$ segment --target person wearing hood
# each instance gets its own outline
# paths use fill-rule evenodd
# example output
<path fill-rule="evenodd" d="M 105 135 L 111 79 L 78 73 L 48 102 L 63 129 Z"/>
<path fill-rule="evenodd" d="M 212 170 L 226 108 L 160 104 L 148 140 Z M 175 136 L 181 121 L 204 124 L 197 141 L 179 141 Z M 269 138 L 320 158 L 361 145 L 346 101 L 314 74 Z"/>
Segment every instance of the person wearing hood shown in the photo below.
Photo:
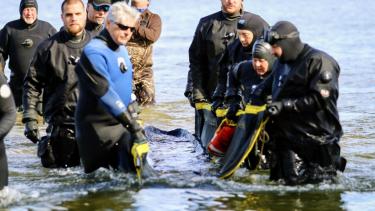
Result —
<path fill-rule="evenodd" d="M 227 89 L 226 87 L 225 100 L 228 105 L 228 111 L 226 115 L 227 119 L 235 120 L 237 111 L 245 105 L 251 101 L 251 93 L 265 78 L 271 74 L 272 68 L 276 58 L 272 53 L 272 49 L 271 45 L 266 42 L 262 39 L 258 39 L 255 43 L 251 52 L 252 56 L 251 55 L 252 60 L 248 60 L 240 62 L 233 68 L 228 72 Z"/>
<path fill-rule="evenodd" d="M 8 22 L 0 32 L 0 68 L 1 72 L 4 72 L 5 62 L 9 58 L 10 79 L 9 84 L 14 96 L 16 106 L 18 110 L 22 110 L 22 105 L 23 81 L 29 67 L 31 60 L 38 45 L 43 41 L 56 33 L 56 29 L 48 22 L 38 19 L 38 4 L 36 0 L 21 0 L 19 7 L 20 19 Z"/>
<path fill-rule="evenodd" d="M 150 11 L 149 8 L 150 0 L 131 0 L 131 6 L 133 7 L 141 13 L 140 19 L 136 25 L 136 29 L 132 37 L 126 46 L 129 52 L 133 66 L 134 70 L 134 74 L 133 87 L 137 100 L 140 105 L 150 105 L 155 103 L 155 89 L 153 72 L 152 68 L 153 64 L 152 56 L 153 52 L 153 44 L 159 39 L 161 32 L 162 28 L 162 24 L 161 19 L 159 15 Z"/>
<path fill-rule="evenodd" d="M 8 85 L 4 73 L 0 72 L 0 191 L 6 186 L 8 185 L 8 165 L 5 146 L 4 141 L 5 136 L 6 136 L 14 125 L 16 118 L 16 109 L 14 101 L 11 90 Z"/>
<path fill-rule="evenodd" d="M 255 96 L 265 91 L 272 94 L 272 101 L 267 108 L 267 112 L 270 117 L 269 133 L 275 141 L 275 146 L 272 151 L 273 158 L 271 164 L 270 179 L 275 180 L 283 179 L 289 185 L 320 182 L 327 179 L 332 179 L 336 174 L 337 170 L 344 171 L 346 160 L 340 156 L 340 150 L 339 141 L 343 133 L 337 108 L 337 100 L 339 96 L 338 80 L 340 72 L 340 68 L 336 60 L 326 53 L 316 49 L 301 41 L 298 30 L 293 23 L 286 21 L 279 21 L 265 33 L 265 40 L 272 45 L 273 53 L 278 59 L 275 65 L 272 80 L 253 92 Z M 297 171 L 294 153 L 303 161 L 303 171 Z"/>
<path fill-rule="evenodd" d="M 75 67 L 79 60 L 84 46 L 88 43 L 92 35 L 85 30 L 86 15 L 84 3 L 80 0 L 64 0 L 61 5 L 61 17 L 64 27 L 53 36 L 41 43 L 38 47 L 35 53 L 24 81 L 23 105 L 24 109 L 22 122 L 25 123 L 25 136 L 34 143 L 38 143 L 38 155 L 41 157 L 42 165 L 48 168 L 54 168 L 78 166 L 80 162 L 75 134 L 75 120 L 74 116 L 79 95 L 78 84 Z M 36 116 L 36 103 L 39 95 L 43 95 L 43 111 L 45 120 L 48 124 L 47 131 L 47 135 L 40 140 Z"/>
<path fill-rule="evenodd" d="M 226 49 L 237 37 L 237 23 L 241 16 L 250 13 L 243 11 L 243 0 L 221 0 L 222 10 L 202 18 L 200 20 L 197 27 L 191 44 L 189 50 L 189 63 L 190 61 L 186 88 L 184 94 L 188 99 L 190 103 L 195 109 L 195 133 L 198 137 L 203 126 L 199 122 L 199 113 L 195 107 L 195 104 L 203 102 L 212 103 L 212 97 L 218 81 L 218 77 L 217 76 L 220 70 L 220 64 Z M 254 18 L 259 18 L 259 16 L 254 16 Z"/>
<path fill-rule="evenodd" d="M 91 32 L 93 37 L 99 34 L 104 27 L 104 22 L 111 5 L 111 0 L 88 0 L 86 8 L 87 14 L 87 19 L 85 29 L 89 32 Z"/>
<path fill-rule="evenodd" d="M 237 30 L 238 38 L 233 43 L 229 45 L 220 64 L 221 67 L 218 76 L 218 80 L 217 85 L 213 97 L 212 110 L 215 114 L 216 109 L 224 105 L 224 96 L 226 91 L 227 83 L 227 76 L 230 71 L 239 63 L 243 61 L 247 61 L 252 59 L 252 50 L 254 44 L 256 40 L 262 36 L 265 29 L 269 27 L 268 23 L 259 16 L 251 13 L 245 13 L 240 19 L 237 24 Z"/>

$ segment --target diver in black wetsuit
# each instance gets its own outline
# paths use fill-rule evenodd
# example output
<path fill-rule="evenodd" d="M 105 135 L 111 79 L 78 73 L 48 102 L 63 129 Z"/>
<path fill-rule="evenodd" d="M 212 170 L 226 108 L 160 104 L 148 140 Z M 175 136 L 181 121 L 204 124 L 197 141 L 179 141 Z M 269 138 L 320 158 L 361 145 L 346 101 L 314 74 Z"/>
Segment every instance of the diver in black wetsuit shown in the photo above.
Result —
<path fill-rule="evenodd" d="M 262 36 L 265 29 L 269 27 L 268 23 L 261 18 L 254 14 L 250 13 L 244 13 L 239 20 L 237 24 L 237 30 L 238 38 L 234 42 L 230 44 L 226 50 L 224 55 L 221 61 L 220 60 L 221 66 L 220 70 L 218 73 L 218 80 L 217 85 L 212 97 L 213 99 L 212 107 L 212 111 L 215 112 L 217 108 L 223 106 L 224 100 L 224 96 L 226 91 L 227 83 L 227 77 L 229 72 L 240 62 L 252 60 L 252 52 L 253 46 L 256 40 Z"/>
<path fill-rule="evenodd" d="M 139 17 L 139 13 L 124 3 L 119 2 L 112 5 L 106 21 L 106 28 L 84 48 L 80 61 L 76 68 L 77 75 L 78 73 L 80 96 L 77 107 L 76 118 L 77 139 L 79 150 L 84 168 L 86 173 L 90 173 L 101 167 L 109 168 L 109 167 L 126 172 L 136 172 L 144 175 L 151 173 L 143 171 L 145 169 L 151 169 L 147 162 L 146 157 L 148 150 L 148 144 L 143 130 L 136 120 L 137 112 L 134 99 L 131 99 L 132 91 L 132 66 L 125 45 L 132 35 L 134 27 Z"/>
<path fill-rule="evenodd" d="M 272 45 L 274 55 L 279 58 L 275 64 L 273 77 L 266 81 L 255 90 L 254 95 L 261 96 L 261 93 L 272 93 L 272 101 L 267 110 L 271 120 L 269 127 L 276 146 L 272 149 L 273 162 L 271 166 L 270 179 L 275 180 L 284 179 L 287 184 L 292 185 L 303 183 L 319 182 L 325 179 L 332 179 L 337 170 L 344 171 L 346 160 L 340 156 L 340 150 L 339 141 L 343 133 L 337 108 L 337 100 L 339 95 L 338 82 L 340 68 L 336 60 L 326 53 L 311 47 L 307 44 L 301 42 L 296 26 L 287 21 L 279 21 L 265 34 L 265 40 Z M 297 154 L 303 162 L 305 169 L 301 172 L 297 172 L 296 163 L 293 153 Z"/>
<path fill-rule="evenodd" d="M 55 34 L 56 30 L 52 25 L 47 22 L 37 19 L 38 5 L 36 0 L 21 0 L 19 8 L 20 15 L 20 19 L 12 21 L 6 24 L 0 33 L 0 70 L 3 72 L 4 65 L 9 56 L 9 67 L 11 71 L 9 84 L 14 96 L 16 107 L 22 106 L 22 101 L 23 81 L 29 67 L 32 58 L 37 47 L 41 42 Z"/>
<path fill-rule="evenodd" d="M 75 120 L 74 115 L 79 95 L 77 77 L 74 69 L 80 58 L 83 48 L 91 38 L 90 33 L 86 32 L 84 28 L 86 19 L 86 13 L 84 7 L 84 3 L 80 0 L 65 0 L 62 4 L 62 19 L 65 26 L 59 32 L 39 45 L 32 61 L 24 82 L 24 92 L 23 101 L 24 111 L 22 120 L 25 124 L 25 136 L 33 142 L 39 142 L 38 149 L 42 153 L 41 158 L 43 167 L 65 167 L 76 166 L 80 164 L 77 145 L 75 138 Z M 38 96 L 43 92 L 43 105 L 44 117 L 48 125 L 47 132 L 48 136 L 40 142 L 36 117 L 36 107 Z"/>
<path fill-rule="evenodd" d="M 2 73 L 0 73 L 0 191 L 3 187 L 8 185 L 8 169 L 7 158 L 5 150 L 4 139 L 13 126 L 15 122 L 16 116 L 16 110 L 12 93 L 6 81 L 5 75 Z"/>

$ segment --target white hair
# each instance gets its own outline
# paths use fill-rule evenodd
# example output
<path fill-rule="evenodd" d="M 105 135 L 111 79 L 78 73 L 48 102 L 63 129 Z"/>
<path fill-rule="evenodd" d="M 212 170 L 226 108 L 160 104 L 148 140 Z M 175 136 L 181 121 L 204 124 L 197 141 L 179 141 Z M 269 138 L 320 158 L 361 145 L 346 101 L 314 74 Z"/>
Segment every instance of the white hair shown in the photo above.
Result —
<path fill-rule="evenodd" d="M 140 15 L 140 13 L 136 10 L 133 8 L 129 6 L 124 2 L 117 2 L 113 4 L 112 4 L 110 9 L 107 15 L 108 20 L 112 22 L 118 22 L 120 23 L 124 21 L 122 20 L 129 20 L 135 21 L 139 19 Z"/>

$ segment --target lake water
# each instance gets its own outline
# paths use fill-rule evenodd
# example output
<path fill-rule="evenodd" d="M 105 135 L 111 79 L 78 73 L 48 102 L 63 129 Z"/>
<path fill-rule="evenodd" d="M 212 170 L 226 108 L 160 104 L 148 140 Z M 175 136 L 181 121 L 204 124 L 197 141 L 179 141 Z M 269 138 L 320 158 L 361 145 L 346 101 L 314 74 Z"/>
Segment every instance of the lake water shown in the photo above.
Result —
<path fill-rule="evenodd" d="M 341 120 L 345 134 L 341 140 L 342 154 L 349 160 L 345 174 L 340 174 L 336 184 L 324 184 L 289 187 L 269 182 L 267 172 L 250 172 L 240 169 L 232 180 L 222 180 L 215 177 L 212 164 L 208 163 L 188 137 L 177 139 L 161 136 L 152 136 L 150 157 L 159 176 L 144 181 L 143 186 L 139 186 L 132 175 L 125 175 L 102 169 L 93 174 L 85 175 L 81 167 L 61 170 L 53 170 L 42 168 L 39 160 L 36 156 L 36 146 L 24 138 L 22 126 L 15 126 L 6 139 L 6 144 L 10 174 L 9 187 L 0 193 L 0 207 L 15 210 L 95 210 L 261 210 L 375 210 L 375 162 L 375 94 L 374 51 L 375 25 L 373 19 L 375 2 L 368 0 L 345 0 L 341 1 L 327 0 L 305 1 L 294 0 L 284 1 L 271 0 L 259 1 L 244 0 L 245 9 L 260 15 L 272 25 L 279 20 L 288 20 L 296 24 L 300 31 L 303 41 L 332 55 L 341 65 L 339 109 Z M 158 0 L 152 2 L 151 10 L 160 14 L 163 22 L 163 32 L 154 49 L 154 67 L 157 95 L 157 106 L 145 108 L 142 115 L 146 124 L 167 130 L 178 128 L 193 131 L 193 110 L 183 96 L 188 68 L 188 49 L 199 18 L 220 10 L 220 1 L 210 0 L 189 1 L 185 0 Z M 60 11 L 60 0 L 39 0 L 39 18 L 50 22 L 57 28 L 61 28 Z M 0 28 L 7 22 L 19 17 L 18 9 L 19 1 L 2 0 L 3 14 L 0 18 Z"/>

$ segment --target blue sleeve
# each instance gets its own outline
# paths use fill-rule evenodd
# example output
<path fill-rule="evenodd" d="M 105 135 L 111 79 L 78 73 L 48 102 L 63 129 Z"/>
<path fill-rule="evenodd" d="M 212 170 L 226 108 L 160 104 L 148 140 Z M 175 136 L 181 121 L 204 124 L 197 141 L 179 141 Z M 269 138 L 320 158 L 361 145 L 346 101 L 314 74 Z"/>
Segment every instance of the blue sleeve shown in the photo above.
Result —
<path fill-rule="evenodd" d="M 97 93 L 99 99 L 110 113 L 114 116 L 117 116 L 127 110 L 125 104 L 120 97 L 118 93 L 114 90 L 113 85 L 114 87 L 113 81 L 112 81 L 108 71 L 109 66 L 106 59 L 102 54 L 96 53 L 88 53 L 87 57 L 92 67 L 92 71 L 97 75 L 101 76 L 105 83 L 98 81 L 92 87 L 95 93 L 95 89 L 99 89 L 103 91 L 98 90 Z"/>

